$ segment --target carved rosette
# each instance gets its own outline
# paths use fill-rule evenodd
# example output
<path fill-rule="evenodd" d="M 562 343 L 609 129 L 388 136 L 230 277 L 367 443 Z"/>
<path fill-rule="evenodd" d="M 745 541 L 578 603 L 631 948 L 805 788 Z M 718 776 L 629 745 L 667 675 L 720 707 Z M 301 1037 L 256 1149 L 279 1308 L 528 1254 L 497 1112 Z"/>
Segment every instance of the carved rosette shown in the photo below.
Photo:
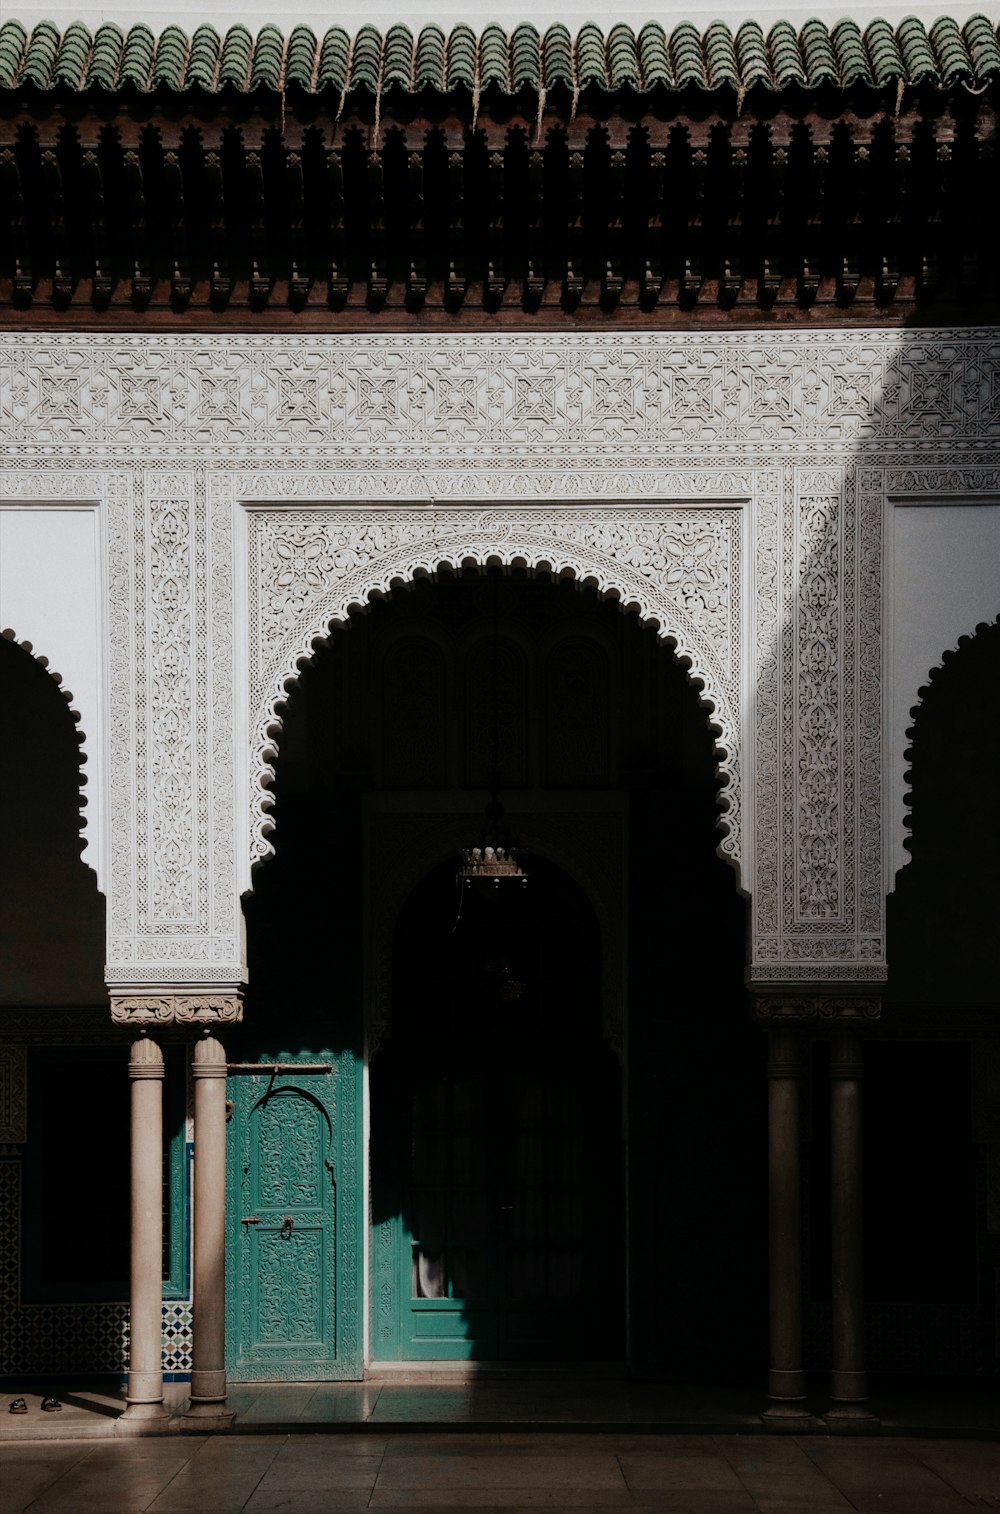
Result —
<path fill-rule="evenodd" d="M 114 1023 L 133 1026 L 175 1024 L 215 1024 L 239 1022 L 243 1018 L 242 991 L 236 990 L 224 992 L 213 991 L 201 993 L 163 991 L 158 994 L 111 994 L 111 1018 Z"/>
<path fill-rule="evenodd" d="M 881 1017 L 881 998 L 873 994 L 816 993 L 810 986 L 809 991 L 799 992 L 754 993 L 752 1003 L 752 1017 L 757 1025 L 767 1030 L 796 1029 L 848 1029 L 861 1030 Z"/>

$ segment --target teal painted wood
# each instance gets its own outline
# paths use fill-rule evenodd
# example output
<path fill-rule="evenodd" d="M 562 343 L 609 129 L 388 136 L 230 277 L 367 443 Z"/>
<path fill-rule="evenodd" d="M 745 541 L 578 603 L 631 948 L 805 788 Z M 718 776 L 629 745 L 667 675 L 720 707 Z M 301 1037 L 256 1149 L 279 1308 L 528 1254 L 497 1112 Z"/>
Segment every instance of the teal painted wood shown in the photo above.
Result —
<path fill-rule="evenodd" d="M 324 1053 L 335 1069 L 326 1075 L 246 1074 L 228 1080 L 234 1113 L 229 1129 L 229 1183 L 227 1205 L 227 1367 L 232 1380 L 333 1380 L 357 1378 L 361 1372 L 360 1264 L 358 1223 L 361 1166 L 358 1145 L 359 1068 L 352 1053 L 338 1057 Z M 295 1060 L 284 1053 L 277 1060 Z"/>
<path fill-rule="evenodd" d="M 622 1224 L 617 1069 L 608 1053 L 561 1058 L 526 1072 L 504 1069 L 504 1057 L 454 1066 L 454 1050 L 431 1059 L 411 1054 L 392 1076 L 392 1090 L 372 1110 L 393 1127 L 374 1132 L 375 1172 L 372 1284 L 372 1347 L 375 1360 L 560 1360 L 612 1358 L 622 1354 Z M 480 1114 L 469 1123 L 469 1109 L 475 1103 Z"/>

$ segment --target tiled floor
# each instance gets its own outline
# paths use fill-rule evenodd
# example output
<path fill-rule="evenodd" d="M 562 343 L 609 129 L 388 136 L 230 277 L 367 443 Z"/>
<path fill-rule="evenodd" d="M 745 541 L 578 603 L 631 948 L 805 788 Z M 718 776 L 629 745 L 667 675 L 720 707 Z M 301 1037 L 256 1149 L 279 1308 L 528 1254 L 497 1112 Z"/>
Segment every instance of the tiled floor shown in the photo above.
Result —
<path fill-rule="evenodd" d="M 1000 1509 L 1000 1444 L 957 1440 L 711 1435 L 465 1433 L 448 1435 L 397 1433 L 183 1436 L 107 1442 L 18 1443 L 0 1447 L 0 1514 L 279 1514 L 334 1514 L 365 1510 L 559 1511 L 643 1509 L 669 1514 L 955 1514 Z"/>
<path fill-rule="evenodd" d="M 694 1433 L 763 1432 L 764 1391 L 752 1388 L 640 1382 L 613 1371 L 460 1370 L 435 1367 L 428 1371 L 385 1371 L 358 1384 L 232 1384 L 229 1397 L 236 1434 L 329 1432 L 422 1430 L 501 1431 L 507 1428 L 621 1432 Z M 888 1381 L 873 1384 L 872 1405 L 882 1422 L 872 1427 L 885 1433 L 954 1434 L 1000 1439 L 1000 1384 L 994 1381 L 922 1383 L 914 1387 Z M 34 1391 L 14 1387 L 0 1397 L 0 1444 L 14 1440 L 115 1438 L 124 1391 L 106 1384 L 43 1386 Z M 162 1433 L 175 1429 L 188 1401 L 185 1384 L 169 1384 L 165 1393 L 174 1419 L 159 1426 Z M 40 1411 L 42 1395 L 55 1390 L 65 1406 L 58 1415 Z M 3 1411 L 16 1392 L 27 1400 L 29 1413 L 15 1417 Z M 824 1383 L 818 1380 L 809 1398 L 817 1415 L 825 1407 Z"/>

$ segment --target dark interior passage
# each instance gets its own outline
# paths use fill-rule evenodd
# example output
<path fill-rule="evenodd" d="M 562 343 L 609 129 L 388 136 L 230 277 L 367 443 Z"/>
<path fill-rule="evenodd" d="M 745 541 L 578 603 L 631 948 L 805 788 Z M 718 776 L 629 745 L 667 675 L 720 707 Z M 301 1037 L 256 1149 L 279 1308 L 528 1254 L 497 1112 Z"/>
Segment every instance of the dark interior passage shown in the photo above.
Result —
<path fill-rule="evenodd" d="M 375 1356 L 404 1355 L 402 1318 L 438 1335 L 413 1353 L 446 1355 L 444 1315 L 474 1357 L 630 1359 L 633 1371 L 673 1377 L 755 1377 L 766 1359 L 765 1114 L 762 1039 L 750 1022 L 743 985 L 744 909 L 732 870 L 717 857 L 719 800 L 710 717 L 686 674 L 651 630 L 586 588 L 540 575 L 464 572 L 402 588 L 330 634 L 289 695 L 276 765 L 274 853 L 246 904 L 250 981 L 239 1056 L 328 1055 L 359 1068 L 369 1023 L 373 1184 L 371 1200 L 372 1341 Z M 456 933 L 455 858 L 467 831 L 474 840 L 494 782 L 513 829 L 536 837 L 525 897 L 496 912 L 467 900 Z M 405 857 L 415 858 L 408 887 L 392 895 L 393 871 Z M 619 1002 L 614 1025 L 605 1001 L 610 982 Z M 598 908 L 585 874 L 603 879 Z"/>

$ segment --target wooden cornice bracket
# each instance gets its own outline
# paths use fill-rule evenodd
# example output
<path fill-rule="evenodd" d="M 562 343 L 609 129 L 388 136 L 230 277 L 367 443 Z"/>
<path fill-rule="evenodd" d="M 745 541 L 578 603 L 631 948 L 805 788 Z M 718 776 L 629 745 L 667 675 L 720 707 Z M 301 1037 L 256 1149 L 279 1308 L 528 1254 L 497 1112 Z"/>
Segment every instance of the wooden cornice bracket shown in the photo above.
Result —
<path fill-rule="evenodd" d="M 368 150 L 367 169 L 368 204 L 370 233 L 370 268 L 367 284 L 367 304 L 373 310 L 381 309 L 387 296 L 389 282 L 386 256 L 384 178 L 383 156 L 380 149 L 373 147 Z"/>
<path fill-rule="evenodd" d="M 265 203 L 262 166 L 259 151 L 251 150 L 245 153 L 244 170 L 251 249 L 251 262 L 249 282 L 249 299 L 252 308 L 260 310 L 266 307 L 269 298 L 271 285 L 268 264 Z"/>
<path fill-rule="evenodd" d="M 467 288 L 465 265 L 464 182 L 464 153 L 456 150 L 450 152 L 448 158 L 448 190 L 449 212 L 448 238 L 449 252 L 448 267 L 445 284 L 445 299 L 448 309 L 457 310 L 464 300 Z"/>
<path fill-rule="evenodd" d="M 208 197 L 211 240 L 213 254 L 210 284 L 210 300 L 213 308 L 224 308 L 231 296 L 233 287 L 228 260 L 222 172 L 220 153 L 212 148 L 205 153 L 205 178 Z"/>
<path fill-rule="evenodd" d="M 93 291 L 93 302 L 96 308 L 104 309 L 110 301 L 115 281 L 112 271 L 108 244 L 104 188 L 98 153 L 93 147 L 87 147 L 82 154 L 82 169 L 90 215 L 91 234 L 94 248 Z"/>
<path fill-rule="evenodd" d="M 544 156 L 541 151 L 533 150 L 528 153 L 528 185 L 526 215 L 526 232 L 527 256 L 523 292 L 523 303 L 526 310 L 535 311 L 543 300 L 545 282 L 543 232 Z"/>
<path fill-rule="evenodd" d="M 498 308 L 502 302 L 506 286 L 504 254 L 504 213 L 505 167 L 504 154 L 500 151 L 494 151 L 489 154 L 487 192 L 488 211 L 487 246 L 487 265 L 483 291 L 484 304 L 490 309 Z"/>
<path fill-rule="evenodd" d="M 42 177 L 53 247 L 52 282 L 52 298 L 56 308 L 65 308 L 70 302 L 73 284 L 65 217 L 65 207 L 60 168 L 57 153 L 54 148 L 44 148 L 41 152 Z"/>
<path fill-rule="evenodd" d="M 567 309 L 575 309 L 581 300 L 584 284 L 583 275 L 574 266 L 572 260 L 567 260 L 562 289 L 562 302 Z"/>
<path fill-rule="evenodd" d="M 604 309 L 614 309 L 620 301 L 624 282 L 620 266 L 616 266 L 609 259 L 606 265 L 601 287 L 601 304 Z"/>
<path fill-rule="evenodd" d="M 10 228 L 13 247 L 13 268 L 12 291 L 14 304 L 20 309 L 32 304 L 33 284 L 20 172 L 15 152 L 12 147 L 0 149 L 0 174 L 6 189 L 6 194 L 10 215 Z"/>
<path fill-rule="evenodd" d="M 163 153 L 163 166 L 170 225 L 171 247 L 171 301 L 176 309 L 183 309 L 190 301 L 192 290 L 192 280 L 188 252 L 183 176 L 178 152 L 171 148 Z"/>
<path fill-rule="evenodd" d="M 345 305 L 349 291 L 350 283 L 348 271 L 345 226 L 345 208 L 342 155 L 340 148 L 330 148 L 326 154 L 326 172 L 329 213 L 331 257 L 328 278 L 328 303 L 332 309 L 339 310 Z"/>
<path fill-rule="evenodd" d="M 136 308 L 143 309 L 148 304 L 152 291 L 152 283 L 150 266 L 145 191 L 139 153 L 132 148 L 123 153 L 123 167 L 129 205 L 132 236 L 132 280 L 131 301 Z"/>
<path fill-rule="evenodd" d="M 285 153 L 285 175 L 288 210 L 288 232 L 290 255 L 288 290 L 288 302 L 293 309 L 301 309 L 308 297 L 309 281 L 306 264 L 304 186 L 301 153 L 297 149 Z"/>
<path fill-rule="evenodd" d="M 416 151 L 408 154 L 407 165 L 408 234 L 410 256 L 406 284 L 406 302 L 409 309 L 420 309 L 425 303 L 428 285 L 426 258 L 426 240 L 424 220 L 425 201 L 424 188 L 424 161 L 422 152 Z"/>

